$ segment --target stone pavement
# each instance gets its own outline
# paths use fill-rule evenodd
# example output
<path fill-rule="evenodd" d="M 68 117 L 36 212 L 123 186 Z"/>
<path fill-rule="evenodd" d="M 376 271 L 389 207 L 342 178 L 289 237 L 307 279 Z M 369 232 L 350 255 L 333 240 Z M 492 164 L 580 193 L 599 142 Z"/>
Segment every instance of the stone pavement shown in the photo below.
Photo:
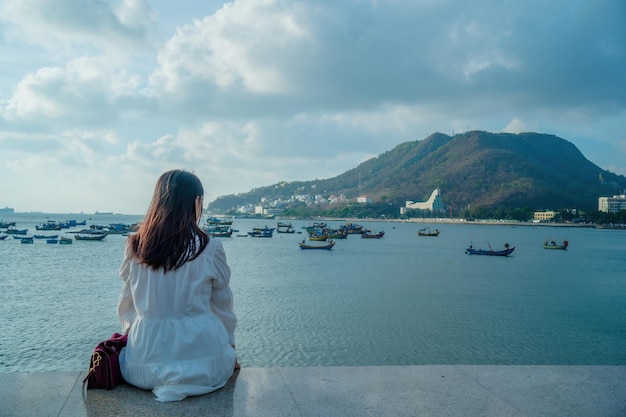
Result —
<path fill-rule="evenodd" d="M 78 371 L 31 373 L 0 373 L 0 417 L 28 417 L 51 416 L 57 417 L 110 416 L 191 416 L 238 417 L 259 416 L 296 417 L 437 416 L 482 417 L 487 416 L 508 417 L 562 416 L 567 417 L 626 417 L 626 366 L 535 366 L 430 365 L 425 366 L 242 368 L 223 389 L 207 395 L 189 398 L 177 403 L 158 403 L 150 391 L 143 391 L 127 385 L 121 385 L 111 391 L 90 389 L 85 400 L 82 396 L 81 383 L 85 373 Z"/>

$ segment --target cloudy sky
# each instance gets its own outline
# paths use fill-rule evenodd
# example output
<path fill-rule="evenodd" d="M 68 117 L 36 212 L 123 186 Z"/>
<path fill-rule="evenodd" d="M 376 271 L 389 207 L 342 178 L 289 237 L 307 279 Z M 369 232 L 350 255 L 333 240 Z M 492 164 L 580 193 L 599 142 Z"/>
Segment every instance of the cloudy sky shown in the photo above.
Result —
<path fill-rule="evenodd" d="M 205 201 L 284 181 L 331 178 L 406 141 L 420 140 L 437 131 L 449 134 L 473 130 L 497 132 L 531 131 L 554 134 L 574 143 L 588 159 L 603 168 L 626 175 L 626 3 L 622 0 L 470 0 L 234 0 L 0 0 L 0 207 L 14 207 L 16 211 L 144 213 L 159 175 L 167 169 L 181 168 L 196 172 L 206 187 Z"/>

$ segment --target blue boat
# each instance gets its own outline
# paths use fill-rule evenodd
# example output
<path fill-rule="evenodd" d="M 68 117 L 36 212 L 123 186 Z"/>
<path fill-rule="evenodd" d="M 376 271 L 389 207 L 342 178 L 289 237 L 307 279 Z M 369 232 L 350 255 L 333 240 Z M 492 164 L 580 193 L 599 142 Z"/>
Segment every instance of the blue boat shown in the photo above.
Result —
<path fill-rule="evenodd" d="M 271 238 L 275 229 L 276 228 L 269 228 L 266 226 L 263 228 L 255 228 L 250 232 L 248 232 L 248 235 L 252 237 L 267 238 Z"/>
<path fill-rule="evenodd" d="M 33 237 L 36 239 L 57 239 L 58 237 L 58 235 L 43 235 L 35 234 Z"/>
<path fill-rule="evenodd" d="M 17 235 L 26 235 L 28 231 L 28 229 L 17 229 L 14 227 L 9 227 L 5 232 L 6 234 Z"/>
<path fill-rule="evenodd" d="M 489 246 L 489 250 L 476 249 L 471 245 L 466 249 L 465 253 L 472 255 L 476 255 L 499 256 L 508 256 L 514 251 L 515 247 L 510 247 L 509 243 L 505 243 L 505 249 L 497 251 L 490 248 Z"/>
<path fill-rule="evenodd" d="M 5 229 L 16 225 L 16 222 L 12 221 L 6 222 L 8 221 L 0 221 L 0 230 L 1 228 L 5 228 Z"/>

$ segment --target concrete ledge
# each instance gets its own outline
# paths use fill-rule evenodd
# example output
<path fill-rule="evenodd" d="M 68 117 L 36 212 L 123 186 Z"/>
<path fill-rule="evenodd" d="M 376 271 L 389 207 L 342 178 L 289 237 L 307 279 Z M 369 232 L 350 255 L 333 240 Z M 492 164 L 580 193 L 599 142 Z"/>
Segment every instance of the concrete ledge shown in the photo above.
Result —
<path fill-rule="evenodd" d="M 71 417 L 96 416 L 255 416 L 305 417 L 320 416 L 457 416 L 461 417 L 510 416 L 626 417 L 626 366 L 462 366 L 435 365 L 429 366 L 365 367 L 242 368 L 222 390 L 203 396 L 188 398 L 178 403 L 158 403 L 150 391 L 143 391 L 124 384 L 111 391 L 90 390 L 85 401 L 81 394 L 82 372 L 53 372 L 22 374 L 18 373 L 0 374 L 0 417 L 24 417 L 54 416 Z"/>

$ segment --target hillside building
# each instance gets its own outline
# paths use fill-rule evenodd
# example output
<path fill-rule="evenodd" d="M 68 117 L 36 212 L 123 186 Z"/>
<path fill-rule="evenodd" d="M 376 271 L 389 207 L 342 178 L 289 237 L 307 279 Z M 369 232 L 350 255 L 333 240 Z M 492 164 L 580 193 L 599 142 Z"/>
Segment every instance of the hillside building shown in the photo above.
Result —
<path fill-rule="evenodd" d="M 410 209 L 429 210 L 435 213 L 443 212 L 444 208 L 443 203 L 441 197 L 441 192 L 439 188 L 436 188 L 431 194 L 430 198 L 424 202 L 420 202 L 406 201 L 404 209 Z M 405 211 L 401 210 L 401 214 Z"/>
<path fill-rule="evenodd" d="M 358 196 L 357 199 L 357 203 L 369 204 L 372 203 L 372 199 L 370 197 L 364 196 Z"/>
<path fill-rule="evenodd" d="M 612 197 L 600 197 L 598 200 L 598 210 L 602 212 L 611 213 L 616 213 L 623 210 L 626 210 L 626 195 L 615 195 Z"/>

